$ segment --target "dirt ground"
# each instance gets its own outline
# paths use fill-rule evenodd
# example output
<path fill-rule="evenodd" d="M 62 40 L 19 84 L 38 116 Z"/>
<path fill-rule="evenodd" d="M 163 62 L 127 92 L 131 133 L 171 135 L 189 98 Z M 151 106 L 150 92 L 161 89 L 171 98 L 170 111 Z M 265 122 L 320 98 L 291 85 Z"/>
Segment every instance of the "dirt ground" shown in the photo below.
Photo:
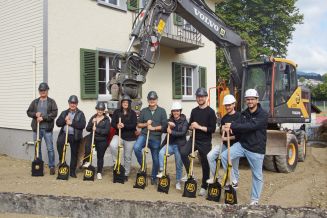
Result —
<path fill-rule="evenodd" d="M 0 155 L 0 192 L 13 192 L 52 195 L 77 196 L 92 198 L 103 198 L 156 201 L 158 200 L 176 202 L 192 202 L 204 205 L 214 205 L 215 203 L 205 200 L 203 196 L 192 199 L 182 197 L 182 191 L 175 190 L 175 173 L 174 158 L 170 156 L 168 171 L 171 175 L 172 181 L 169 194 L 165 194 L 157 192 L 156 187 L 149 184 L 145 190 L 134 189 L 133 184 L 135 183 L 136 169 L 134 167 L 128 182 L 124 184 L 112 183 L 112 168 L 105 168 L 103 176 L 103 180 L 96 180 L 93 182 L 86 182 L 82 180 L 83 176 L 82 170 L 77 173 L 78 179 L 71 178 L 67 181 L 56 180 L 56 176 L 50 176 L 47 166 L 44 177 L 31 177 L 31 161 L 13 159 L 5 155 Z M 295 172 L 288 174 L 277 173 L 264 171 L 264 186 L 260 204 L 279 205 L 283 207 L 298 207 L 307 206 L 327 209 L 327 147 L 320 147 L 317 145 L 312 145 L 308 150 L 307 158 L 305 162 L 299 163 Z M 239 187 L 237 191 L 239 204 L 245 204 L 249 203 L 250 197 L 251 172 L 246 163 L 240 166 L 240 176 Z M 201 171 L 199 163 L 195 163 L 195 177 L 201 178 Z M 200 188 L 200 180 L 198 180 L 198 185 Z"/>

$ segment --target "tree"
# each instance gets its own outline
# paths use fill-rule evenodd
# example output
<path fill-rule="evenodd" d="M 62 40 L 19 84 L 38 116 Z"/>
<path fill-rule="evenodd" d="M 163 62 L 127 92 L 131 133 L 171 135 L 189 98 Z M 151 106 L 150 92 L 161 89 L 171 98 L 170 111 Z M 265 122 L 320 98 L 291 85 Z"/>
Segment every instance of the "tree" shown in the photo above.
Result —
<path fill-rule="evenodd" d="M 305 78 L 304 77 L 300 77 L 299 80 L 299 82 L 303 83 L 305 80 Z"/>
<path fill-rule="evenodd" d="M 312 92 L 311 94 L 313 99 L 316 100 L 326 100 L 327 98 L 327 73 L 322 76 L 323 80 L 323 83 L 311 88 Z"/>
<path fill-rule="evenodd" d="M 226 0 L 216 5 L 216 14 L 237 32 L 248 44 L 248 59 L 258 59 L 261 55 L 285 57 L 287 53 L 287 47 L 292 38 L 292 32 L 294 32 L 296 24 L 302 24 L 303 16 L 295 6 L 296 0 L 281 0 L 277 1 L 265 0 Z M 218 48 L 217 55 L 217 73 L 218 77 L 229 77 L 229 71 L 225 72 L 227 68 L 225 60 Z"/>

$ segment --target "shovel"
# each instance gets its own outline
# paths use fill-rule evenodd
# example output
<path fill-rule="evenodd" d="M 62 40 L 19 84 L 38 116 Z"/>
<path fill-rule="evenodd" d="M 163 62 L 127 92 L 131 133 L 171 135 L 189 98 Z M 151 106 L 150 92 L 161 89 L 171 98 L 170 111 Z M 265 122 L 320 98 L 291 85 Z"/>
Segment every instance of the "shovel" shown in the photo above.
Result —
<path fill-rule="evenodd" d="M 117 183 L 116 182 L 124 184 L 125 180 L 125 169 L 121 164 L 121 149 L 124 147 L 121 144 L 121 128 L 119 128 L 118 148 L 118 152 L 116 161 L 114 166 L 113 175 L 113 183 Z M 119 118 L 119 123 L 121 123 L 121 118 Z"/>
<path fill-rule="evenodd" d="M 225 183 L 223 184 L 226 185 L 226 182 L 229 181 L 229 185 L 227 187 L 225 186 L 225 188 L 224 196 L 225 198 L 225 204 L 229 204 L 234 205 L 232 204 L 237 204 L 237 198 L 236 191 L 232 185 L 231 184 L 231 176 L 232 166 L 230 156 L 230 138 L 229 131 L 227 131 L 227 135 L 228 153 L 228 165 L 226 173 Z"/>
<path fill-rule="evenodd" d="M 93 166 L 92 165 L 93 149 L 95 148 L 94 139 L 95 135 L 95 131 L 93 130 L 92 136 L 91 149 L 89 160 L 90 164 L 84 171 L 84 175 L 83 180 L 86 181 L 94 181 L 95 171 L 95 167 Z M 94 122 L 93 127 L 95 127 L 96 123 L 97 122 Z"/>
<path fill-rule="evenodd" d="M 145 147 L 143 151 L 142 162 L 142 166 L 138 173 L 137 172 L 136 182 L 133 187 L 135 188 L 144 189 L 147 183 L 146 165 L 146 155 L 149 151 L 148 150 L 148 143 L 150 130 L 148 128 L 147 132 L 146 143 Z"/>
<path fill-rule="evenodd" d="M 58 168 L 58 174 L 57 179 L 62 180 L 68 180 L 69 176 L 69 167 L 66 162 L 65 159 L 67 146 L 69 146 L 68 139 L 68 132 L 69 126 L 67 123 L 66 127 L 66 131 L 65 142 L 63 149 L 63 151 L 61 163 Z"/>
<path fill-rule="evenodd" d="M 34 159 L 32 163 L 32 176 L 44 176 L 44 161 L 39 158 L 39 148 L 41 140 L 39 138 L 39 122 L 37 122 L 37 135 L 35 143 L 35 150 Z"/>
<path fill-rule="evenodd" d="M 167 176 L 167 160 L 169 156 L 168 149 L 169 151 L 169 141 L 170 135 L 171 134 L 167 133 L 167 140 L 166 151 L 164 157 L 164 170 L 163 168 L 164 175 L 160 178 L 159 179 L 157 192 L 162 192 L 168 194 L 170 186 L 170 178 L 168 174 Z"/>
<path fill-rule="evenodd" d="M 223 144 L 223 140 L 222 140 L 220 149 L 219 150 L 219 155 L 217 160 L 215 172 L 214 177 L 214 183 L 208 185 L 208 191 L 207 200 L 212 201 L 218 202 L 220 201 L 221 191 L 221 187 L 222 187 L 218 180 L 218 177 L 221 160 L 221 155 Z M 225 134 L 225 132 L 222 133 L 222 138 L 224 138 Z"/>
<path fill-rule="evenodd" d="M 195 155 L 194 154 L 195 135 L 195 129 L 193 129 L 192 144 L 192 152 L 190 156 L 189 154 L 190 161 L 190 165 L 189 170 L 188 179 L 185 183 L 184 187 L 184 191 L 182 196 L 184 197 L 195 198 L 196 196 L 197 187 L 197 183 L 193 176 L 193 167 Z"/>

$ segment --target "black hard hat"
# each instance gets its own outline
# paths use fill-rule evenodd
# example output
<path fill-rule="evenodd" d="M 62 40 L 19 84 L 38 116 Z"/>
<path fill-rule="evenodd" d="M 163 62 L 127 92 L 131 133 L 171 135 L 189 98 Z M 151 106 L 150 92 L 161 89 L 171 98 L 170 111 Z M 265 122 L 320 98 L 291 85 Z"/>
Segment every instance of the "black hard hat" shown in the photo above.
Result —
<path fill-rule="evenodd" d="M 38 90 L 41 91 L 49 90 L 49 87 L 47 83 L 43 82 L 39 84 Z"/>
<path fill-rule="evenodd" d="M 96 105 L 95 109 L 100 110 L 105 110 L 105 104 L 102 102 L 98 102 Z"/>
<path fill-rule="evenodd" d="M 197 89 L 195 95 L 198 96 L 208 96 L 208 94 L 205 88 L 200 87 L 200 88 Z"/>
<path fill-rule="evenodd" d="M 127 101 L 131 102 L 131 99 L 129 95 L 124 95 L 121 100 L 121 103 L 123 101 Z"/>
<path fill-rule="evenodd" d="M 153 99 L 158 99 L 158 96 L 156 92 L 154 91 L 150 91 L 147 96 L 147 98 L 148 100 Z"/>
<path fill-rule="evenodd" d="M 78 101 L 78 97 L 75 95 L 71 95 L 68 100 L 69 103 L 76 103 L 77 105 Z"/>

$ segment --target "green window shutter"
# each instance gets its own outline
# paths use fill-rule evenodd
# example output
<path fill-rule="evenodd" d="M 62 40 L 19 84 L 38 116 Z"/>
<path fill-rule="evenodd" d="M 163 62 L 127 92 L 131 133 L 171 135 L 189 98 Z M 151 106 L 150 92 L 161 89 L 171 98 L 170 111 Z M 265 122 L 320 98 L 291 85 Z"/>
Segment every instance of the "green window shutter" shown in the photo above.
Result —
<path fill-rule="evenodd" d="M 133 11 L 137 10 L 139 7 L 139 0 L 127 0 L 127 9 Z"/>
<path fill-rule="evenodd" d="M 183 26 L 184 25 L 184 21 L 183 18 L 175 13 L 174 12 L 174 16 L 173 19 L 174 17 L 173 21 L 174 19 L 174 24 L 178 26 Z"/>
<path fill-rule="evenodd" d="M 99 85 L 98 82 L 98 52 L 95 50 L 85 49 L 81 48 L 80 51 L 80 67 L 81 95 L 81 99 L 96 99 L 98 96 Z"/>
<path fill-rule="evenodd" d="M 206 71 L 206 67 L 202 67 L 200 65 L 198 69 L 199 77 L 199 87 L 203 87 L 203 88 L 207 89 L 207 78 Z"/>
<path fill-rule="evenodd" d="M 172 91 L 173 95 L 173 99 L 181 99 L 182 97 L 182 68 L 180 64 L 172 62 L 172 86 L 173 90 Z"/>

